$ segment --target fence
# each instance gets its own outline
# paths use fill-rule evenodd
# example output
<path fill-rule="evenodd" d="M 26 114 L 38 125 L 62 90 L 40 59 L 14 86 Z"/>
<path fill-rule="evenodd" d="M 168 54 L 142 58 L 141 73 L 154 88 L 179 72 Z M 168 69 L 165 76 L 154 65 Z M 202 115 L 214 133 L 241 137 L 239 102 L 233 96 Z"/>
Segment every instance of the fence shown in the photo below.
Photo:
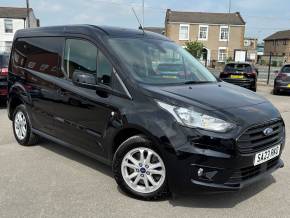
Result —
<path fill-rule="evenodd" d="M 270 55 L 272 56 L 262 56 L 258 57 L 257 64 L 253 63 L 257 69 L 259 73 L 258 74 L 258 82 L 261 83 L 266 84 L 273 85 L 276 76 L 276 72 L 279 71 L 285 62 L 284 57 L 280 56 Z M 217 62 L 217 64 L 209 64 L 208 63 L 207 68 L 217 76 L 219 76 L 220 72 L 223 71 L 224 66 L 226 62 L 220 63 L 222 62 Z M 227 62 L 231 61 L 234 59 L 229 55 L 228 54 Z M 215 63 L 216 61 L 211 59 L 211 63 Z"/>

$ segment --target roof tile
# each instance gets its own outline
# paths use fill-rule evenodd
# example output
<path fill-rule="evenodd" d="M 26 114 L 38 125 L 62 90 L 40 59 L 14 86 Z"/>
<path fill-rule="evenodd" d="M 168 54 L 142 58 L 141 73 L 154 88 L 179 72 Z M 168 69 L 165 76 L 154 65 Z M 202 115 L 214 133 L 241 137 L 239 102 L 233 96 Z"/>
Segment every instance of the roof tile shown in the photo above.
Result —
<path fill-rule="evenodd" d="M 189 12 L 175 11 L 171 11 L 169 8 L 167 11 L 167 22 L 180 22 L 191 23 L 212 24 L 223 24 L 240 25 L 244 25 L 246 24 L 239 12 L 233 13 L 217 13 L 197 12 Z"/>

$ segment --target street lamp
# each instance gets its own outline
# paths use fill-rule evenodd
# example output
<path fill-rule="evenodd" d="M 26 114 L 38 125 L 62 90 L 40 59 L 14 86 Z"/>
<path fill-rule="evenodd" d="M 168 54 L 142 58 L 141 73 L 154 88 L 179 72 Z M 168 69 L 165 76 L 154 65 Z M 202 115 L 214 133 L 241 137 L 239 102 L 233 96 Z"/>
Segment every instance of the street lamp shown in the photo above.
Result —
<path fill-rule="evenodd" d="M 142 25 L 144 29 L 144 0 L 142 0 Z"/>

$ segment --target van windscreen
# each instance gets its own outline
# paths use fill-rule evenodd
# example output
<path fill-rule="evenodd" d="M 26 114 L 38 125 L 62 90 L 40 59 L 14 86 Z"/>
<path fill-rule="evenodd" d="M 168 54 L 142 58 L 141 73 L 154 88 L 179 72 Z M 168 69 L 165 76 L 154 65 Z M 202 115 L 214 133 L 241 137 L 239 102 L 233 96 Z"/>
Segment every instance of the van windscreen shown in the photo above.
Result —
<path fill-rule="evenodd" d="M 140 38 L 112 38 L 108 40 L 114 52 L 128 69 L 133 77 L 138 81 L 143 83 L 155 85 L 178 84 L 183 84 L 189 82 L 217 82 L 217 79 L 198 61 L 183 48 L 172 42 L 163 40 Z"/>

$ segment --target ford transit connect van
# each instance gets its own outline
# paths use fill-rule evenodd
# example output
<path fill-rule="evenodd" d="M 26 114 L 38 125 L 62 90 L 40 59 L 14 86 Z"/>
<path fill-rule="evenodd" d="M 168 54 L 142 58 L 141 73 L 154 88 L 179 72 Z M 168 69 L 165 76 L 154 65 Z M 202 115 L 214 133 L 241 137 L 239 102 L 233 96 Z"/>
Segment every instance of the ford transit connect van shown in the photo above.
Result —
<path fill-rule="evenodd" d="M 126 192 L 135 197 L 148 200 L 162 198 L 170 193 L 188 193 L 194 191 L 231 191 L 238 190 L 264 177 L 282 166 L 281 153 L 285 144 L 285 125 L 278 110 L 267 100 L 246 89 L 223 82 L 215 77 L 184 49 L 162 35 L 136 30 L 86 25 L 76 25 L 20 30 L 16 32 L 9 67 L 8 85 L 9 89 L 8 114 L 13 123 L 14 135 L 19 144 L 26 146 L 36 144 L 39 136 L 72 148 L 111 166 L 117 183 Z"/>

